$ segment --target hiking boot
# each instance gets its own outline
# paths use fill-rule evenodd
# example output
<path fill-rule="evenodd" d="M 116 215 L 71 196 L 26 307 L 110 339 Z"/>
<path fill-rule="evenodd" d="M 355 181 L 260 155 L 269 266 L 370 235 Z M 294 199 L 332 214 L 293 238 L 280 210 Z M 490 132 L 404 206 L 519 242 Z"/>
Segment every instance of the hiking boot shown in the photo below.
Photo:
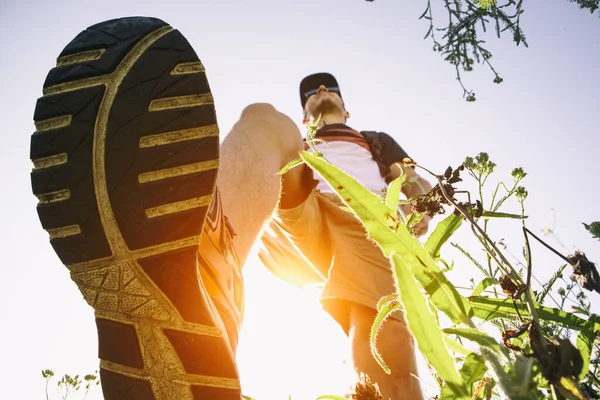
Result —
<path fill-rule="evenodd" d="M 201 62 L 183 35 L 159 19 L 140 17 L 107 20 L 80 33 L 65 47 L 47 77 L 34 116 L 36 130 L 31 139 L 32 188 L 39 201 L 37 211 L 43 228 L 49 232 L 51 245 L 68 269 L 88 304 L 94 308 L 98 333 L 101 382 L 105 400 L 136 400 L 241 399 L 240 387 L 234 355 L 243 306 L 242 280 L 232 244 L 232 233 L 223 214 L 216 184 L 219 154 L 219 135 L 212 95 Z"/>

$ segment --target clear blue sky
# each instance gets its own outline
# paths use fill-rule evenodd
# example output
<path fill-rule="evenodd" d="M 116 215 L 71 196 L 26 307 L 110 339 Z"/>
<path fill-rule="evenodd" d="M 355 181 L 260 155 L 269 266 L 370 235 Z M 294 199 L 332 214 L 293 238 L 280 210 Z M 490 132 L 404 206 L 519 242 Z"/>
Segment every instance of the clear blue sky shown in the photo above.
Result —
<path fill-rule="evenodd" d="M 2 142 L 1 243 L 3 288 L 0 294 L 3 320 L 1 333 L 4 361 L 0 364 L 1 399 L 41 399 L 44 395 L 40 369 L 52 368 L 59 372 L 85 373 L 97 368 L 93 315 L 51 249 L 46 233 L 40 228 L 35 211 L 36 198 L 30 192 L 29 138 L 34 129 L 31 115 L 46 75 L 63 47 L 86 26 L 118 16 L 144 15 L 160 17 L 182 31 L 198 52 L 207 69 L 223 134 L 227 132 L 247 104 L 258 101 L 271 103 L 300 123 L 302 118 L 297 89 L 300 79 L 311 72 L 330 71 L 338 78 L 351 119 L 347 123 L 357 129 L 385 131 L 393 136 L 416 161 L 438 172 L 482 151 L 488 151 L 506 177 L 511 168 L 522 165 L 529 174 L 524 183 L 530 194 L 527 204 L 529 228 L 537 232 L 551 226 L 568 248 L 585 250 L 591 260 L 600 261 L 600 242 L 591 239 L 580 223 L 599 220 L 600 130 L 598 126 L 599 110 L 600 19 L 563 0 L 527 3 L 522 22 L 530 47 L 516 48 L 508 36 L 500 41 L 488 35 L 495 65 L 505 80 L 500 86 L 492 83 L 493 75 L 482 66 L 465 76 L 466 84 L 475 89 L 478 99 L 475 103 L 464 102 L 452 68 L 431 50 L 431 41 L 422 39 L 428 27 L 425 21 L 417 21 L 426 1 L 301 0 L 123 1 L 53 1 L 3 0 L 0 4 L 0 54 Z M 247 267 L 247 312 L 240 351 L 240 369 L 245 392 L 261 400 L 286 399 L 289 392 L 297 399 L 313 399 L 320 393 L 344 390 L 343 380 L 329 378 L 344 368 L 345 348 L 344 337 L 320 310 L 313 296 L 300 294 L 270 277 L 253 261 Z M 548 277 L 561 262 L 534 244 L 534 270 L 540 278 Z M 518 224 L 502 222 L 496 225 L 496 238 L 506 238 L 513 255 L 521 254 Z M 444 258 L 457 260 L 452 279 L 481 278 L 463 259 L 448 251 Z M 274 324 L 267 314 L 275 310 L 281 314 Z M 591 294 L 592 302 L 600 303 L 600 295 Z M 273 382 L 281 382 L 283 389 L 272 389 Z"/>

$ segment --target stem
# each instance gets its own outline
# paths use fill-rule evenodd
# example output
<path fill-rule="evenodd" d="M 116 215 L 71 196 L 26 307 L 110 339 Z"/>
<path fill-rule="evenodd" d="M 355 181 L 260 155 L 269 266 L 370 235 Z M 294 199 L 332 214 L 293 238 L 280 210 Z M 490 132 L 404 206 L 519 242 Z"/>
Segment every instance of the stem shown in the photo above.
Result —
<path fill-rule="evenodd" d="M 475 228 L 487 243 L 506 265 L 509 269 L 509 271 L 504 271 L 519 283 L 523 283 L 520 277 L 510 263 L 499 250 L 494 243 L 474 220 L 470 214 L 466 212 L 463 207 L 456 203 L 456 202 L 446 191 L 443 185 L 442 180 L 443 177 L 435 174 L 429 170 L 417 164 L 414 165 L 418 167 L 435 177 L 437 181 L 443 196 L 449 202 L 471 223 L 472 228 Z M 502 264 L 496 260 L 500 268 L 504 270 Z M 483 241 L 481 240 L 483 245 Z"/>
<path fill-rule="evenodd" d="M 502 198 L 499 201 L 494 208 L 493 211 L 497 211 L 506 200 L 513 194 L 516 189 L 518 182 L 515 183 L 512 189 L 508 189 L 502 181 L 498 184 L 501 185 L 507 192 L 507 194 Z"/>
<path fill-rule="evenodd" d="M 527 276 L 525 290 L 529 290 L 530 288 L 531 279 L 532 267 L 532 259 L 529 241 L 527 236 L 526 231 L 527 228 L 523 226 L 523 231 L 525 238 L 526 247 L 527 267 Z"/>
<path fill-rule="evenodd" d="M 560 306 L 557 301 L 553 298 L 551 293 L 549 291 L 547 295 L 556 305 L 556 306 L 560 308 Z M 543 286 L 541 282 L 533 275 L 533 277 L 540 286 Z"/>
<path fill-rule="evenodd" d="M 498 207 L 494 208 L 494 205 L 497 194 L 501 184 L 503 183 L 501 182 L 499 183 L 498 183 L 492 195 L 492 199 L 490 205 L 490 210 L 495 211 L 499 208 Z"/>
<path fill-rule="evenodd" d="M 552 395 L 554 400 L 558 400 L 558 397 L 555 390 L 555 386 L 552 384 L 550 385 L 551 393 Z"/>
<path fill-rule="evenodd" d="M 535 235 L 535 234 L 525 227 L 524 226 L 524 230 L 529 234 L 534 237 L 534 238 L 548 249 L 565 261 L 570 265 L 574 265 L 573 264 L 568 258 L 564 256 L 560 253 Z"/>
<path fill-rule="evenodd" d="M 483 206 L 484 202 L 483 197 L 483 194 L 482 190 L 485 182 L 485 179 L 483 182 L 481 179 L 481 174 L 478 179 L 478 185 L 479 199 Z"/>
<path fill-rule="evenodd" d="M 483 184 L 479 178 L 478 180 L 478 187 L 479 191 L 480 201 L 483 207 L 483 196 L 482 194 Z M 491 259 L 489 255 L 487 257 L 488 268 L 491 274 L 493 273 L 492 270 Z M 492 209 L 498 187 L 498 185 L 492 197 L 492 200 L 490 205 L 490 209 Z M 484 225 L 483 229 L 486 234 L 487 234 L 487 229 L 489 221 L 488 219 L 484 220 Z"/>
<path fill-rule="evenodd" d="M 509 270 L 504 271 L 517 282 L 523 284 L 521 277 L 517 273 L 512 266 L 492 241 L 477 223 L 473 220 L 472 216 L 463 209 L 454 199 L 449 196 L 444 187 L 440 176 L 435 175 L 442 193 L 446 200 L 452 204 L 471 224 L 472 228 L 478 231 L 481 236 L 476 235 L 485 248 L 489 251 L 488 246 L 492 248 L 495 254 L 499 256 L 502 261 Z M 539 320 L 530 291 L 525 289 L 525 299 L 529 310 L 528 310 L 535 324 L 539 326 Z M 545 344 L 546 342 L 540 328 L 538 332 L 541 345 L 545 348 Z M 500 268 L 504 270 L 503 265 L 494 258 L 498 264 Z"/>
<path fill-rule="evenodd" d="M 539 326 L 539 318 L 535 307 L 534 302 L 531 296 L 531 291 L 527 290 L 525 292 L 525 298 L 527 306 L 528 306 L 529 310 L 528 310 L 535 324 Z M 538 329 L 539 336 L 541 345 L 542 345 L 544 349 L 546 345 L 546 342 L 542 332 L 542 329 Z"/>
<path fill-rule="evenodd" d="M 471 229 L 473 234 L 479 241 L 483 247 L 489 260 L 493 259 L 502 271 L 508 275 L 511 275 L 510 271 L 506 270 L 502 263 L 495 257 L 493 249 L 490 249 L 489 245 L 485 238 L 477 232 L 476 232 L 474 227 L 472 224 Z M 490 277 L 495 278 L 491 269 L 491 261 L 489 266 L 490 270 Z"/>
<path fill-rule="evenodd" d="M 595 378 L 597 386 L 598 385 L 600 385 L 600 381 L 598 381 L 597 375 L 599 363 L 596 363 L 595 365 L 593 374 L 591 375 L 594 380 Z M 600 357 L 600 351 L 598 351 L 598 345 L 596 348 L 596 357 Z"/>
<path fill-rule="evenodd" d="M 513 258 L 517 265 L 519 265 L 523 267 L 523 269 L 527 267 L 513 254 L 510 251 L 506 250 L 504 251 Z M 554 303 L 556 306 L 560 308 L 560 305 L 557 300 L 553 297 L 551 293 L 549 292 L 546 296 L 550 298 Z M 536 283 L 542 287 L 543 287 L 543 285 L 532 272 L 531 277 Z"/>

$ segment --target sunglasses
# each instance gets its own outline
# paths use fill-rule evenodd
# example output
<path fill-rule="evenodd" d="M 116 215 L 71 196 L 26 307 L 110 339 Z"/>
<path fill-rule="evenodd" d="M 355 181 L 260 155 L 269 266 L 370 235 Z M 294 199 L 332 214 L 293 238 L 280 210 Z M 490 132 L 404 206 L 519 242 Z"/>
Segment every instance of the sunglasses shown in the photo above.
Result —
<path fill-rule="evenodd" d="M 309 98 L 309 97 L 318 93 L 319 89 L 320 88 L 315 88 L 317 89 L 313 89 L 304 93 L 305 98 Z M 333 92 L 339 95 L 341 94 L 340 91 L 339 87 L 327 87 L 327 89 L 329 92 Z"/>

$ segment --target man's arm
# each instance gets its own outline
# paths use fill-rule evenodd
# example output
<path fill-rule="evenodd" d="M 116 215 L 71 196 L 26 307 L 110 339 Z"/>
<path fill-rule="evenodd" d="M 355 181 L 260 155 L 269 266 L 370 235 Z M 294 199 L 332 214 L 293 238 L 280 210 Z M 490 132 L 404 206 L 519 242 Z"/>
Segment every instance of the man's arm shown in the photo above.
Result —
<path fill-rule="evenodd" d="M 395 179 L 401 176 L 403 170 L 406 175 L 406 179 L 401 192 L 409 199 L 420 194 L 424 194 L 430 191 L 432 188 L 431 184 L 426 180 L 417 174 L 414 168 L 410 167 L 404 167 L 397 163 L 390 166 L 390 177 Z M 420 222 L 415 225 L 413 229 L 417 237 L 424 235 L 427 231 L 429 222 L 432 218 L 428 215 L 424 215 Z"/>
<path fill-rule="evenodd" d="M 423 193 L 427 193 L 432 187 L 427 181 L 418 175 L 412 167 L 403 167 L 400 161 L 405 158 L 409 157 L 402 147 L 389 135 L 383 132 L 377 132 L 380 144 L 381 162 L 385 165 L 390 165 L 389 177 L 395 179 L 401 175 L 403 168 L 407 176 L 406 184 L 403 187 L 402 192 L 409 198 Z"/>
<path fill-rule="evenodd" d="M 409 198 L 422 194 L 429 192 L 432 188 L 431 184 L 426 180 L 417 174 L 414 168 L 410 167 L 403 167 L 396 163 L 390 166 L 390 175 L 393 180 L 401 176 L 403 169 L 406 176 L 406 180 L 404 186 L 403 184 L 402 192 Z"/>

